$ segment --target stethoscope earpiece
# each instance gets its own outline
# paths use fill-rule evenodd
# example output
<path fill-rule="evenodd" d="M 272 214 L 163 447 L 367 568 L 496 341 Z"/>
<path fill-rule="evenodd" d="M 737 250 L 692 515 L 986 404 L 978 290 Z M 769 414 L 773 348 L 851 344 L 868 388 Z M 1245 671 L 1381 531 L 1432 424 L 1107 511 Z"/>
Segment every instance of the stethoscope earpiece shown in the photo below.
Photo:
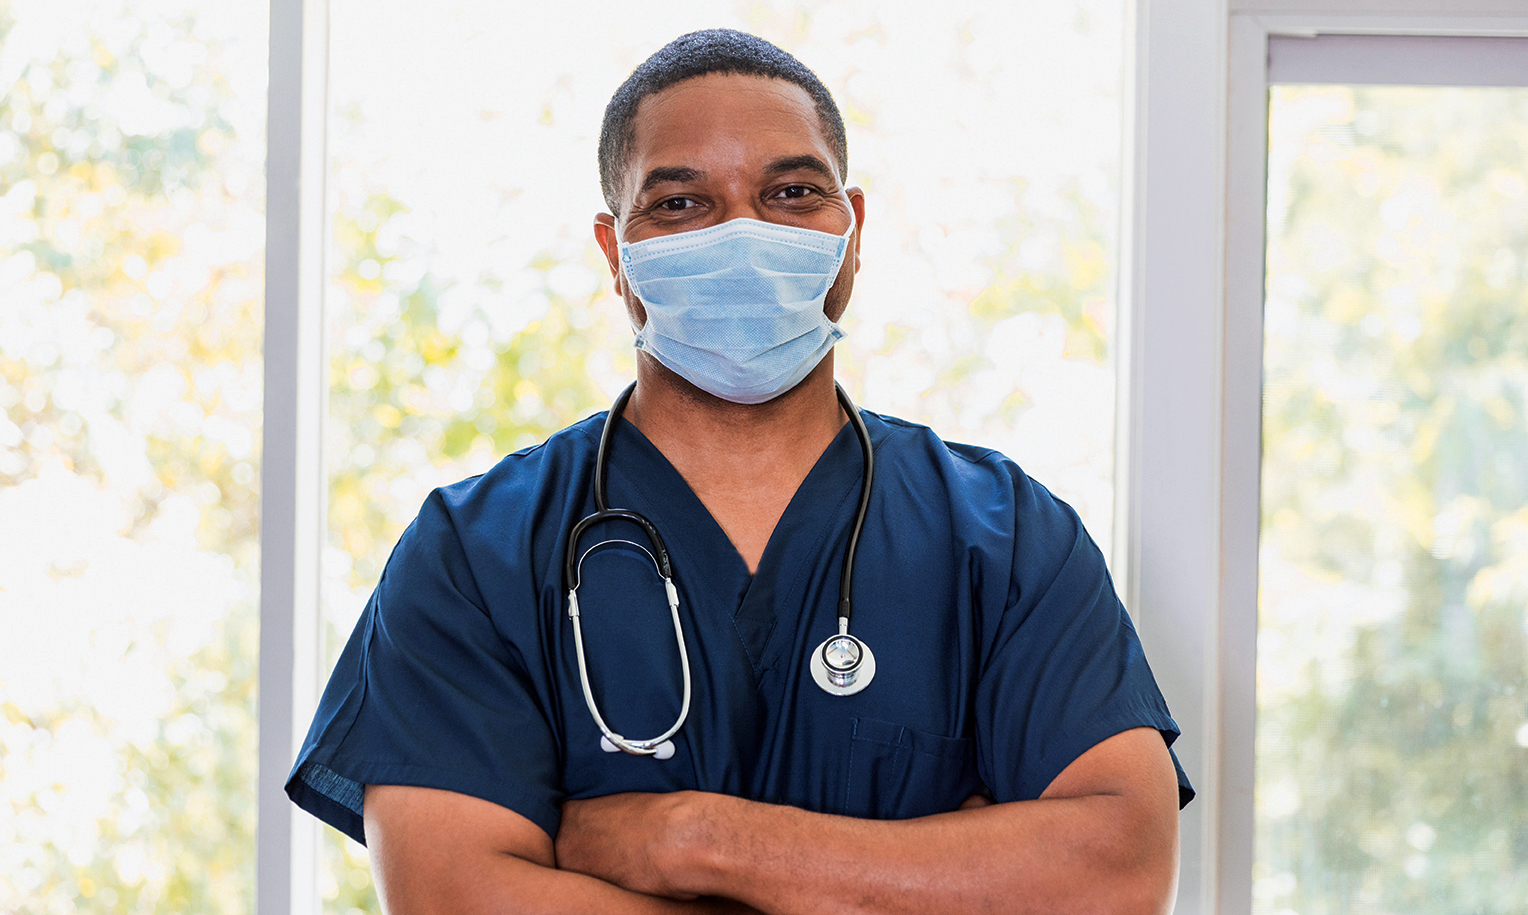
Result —
<path fill-rule="evenodd" d="M 672 740 L 664 740 L 656 746 L 650 754 L 633 754 L 637 755 L 650 755 L 662 761 L 673 757 L 675 753 L 675 746 Z M 607 753 L 614 753 L 623 752 L 622 748 L 615 745 L 608 736 L 600 736 L 600 748 Z"/>

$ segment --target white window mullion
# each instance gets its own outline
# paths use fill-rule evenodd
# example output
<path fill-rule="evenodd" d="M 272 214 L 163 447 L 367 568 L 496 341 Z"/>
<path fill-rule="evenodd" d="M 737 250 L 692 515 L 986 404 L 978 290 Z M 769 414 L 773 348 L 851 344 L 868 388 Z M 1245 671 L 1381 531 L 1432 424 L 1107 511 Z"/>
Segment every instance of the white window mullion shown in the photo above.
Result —
<path fill-rule="evenodd" d="M 1121 396 L 1128 433 L 1120 444 L 1126 469 L 1122 520 L 1128 536 L 1125 590 L 1155 675 L 1185 736 L 1174 747 L 1199 794 L 1181 818 L 1181 865 L 1177 912 L 1187 915 L 1217 911 L 1221 765 L 1217 674 L 1220 657 L 1218 615 L 1221 305 L 1227 4 L 1222 0 L 1155 0 L 1136 3 L 1133 140 L 1125 158 L 1132 169 L 1127 221 L 1132 236 L 1124 253 L 1129 282 L 1122 299 L 1130 310 Z"/>
<path fill-rule="evenodd" d="M 1256 655 L 1262 416 L 1263 298 L 1267 129 L 1267 32 L 1245 17 L 1231 19 L 1228 58 L 1224 320 L 1220 452 L 1218 626 L 1220 634 L 1216 683 L 1220 741 L 1216 778 L 1218 803 L 1217 911 L 1228 914 L 1251 912 L 1255 822 Z"/>
<path fill-rule="evenodd" d="M 322 442 L 327 389 L 327 364 L 322 317 L 327 51 L 327 0 L 271 0 L 267 176 L 265 337 L 261 517 L 261 624 L 259 674 L 259 760 L 256 904 L 258 915 L 297 915 L 318 912 L 318 824 L 288 802 L 283 785 L 315 706 L 320 680 L 320 560 L 325 522 L 325 477 Z"/>

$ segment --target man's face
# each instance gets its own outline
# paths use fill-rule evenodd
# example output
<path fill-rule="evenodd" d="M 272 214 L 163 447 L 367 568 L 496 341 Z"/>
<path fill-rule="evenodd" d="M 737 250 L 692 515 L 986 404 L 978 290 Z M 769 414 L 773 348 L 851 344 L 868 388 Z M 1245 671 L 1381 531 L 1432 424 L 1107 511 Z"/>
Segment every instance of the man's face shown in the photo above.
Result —
<path fill-rule="evenodd" d="M 636 113 L 633 148 L 625 166 L 619 221 L 604 213 L 596 217 L 596 234 L 635 325 L 645 325 L 646 313 L 619 273 L 618 239 L 629 243 L 708 227 L 741 217 L 842 235 L 852 226 L 863 226 L 863 193 L 857 188 L 844 189 L 810 95 L 789 81 L 732 74 L 713 74 L 687 80 L 643 100 Z M 857 227 L 848 252 L 823 305 L 828 318 L 837 321 L 847 306 L 859 260 L 860 231 Z"/>

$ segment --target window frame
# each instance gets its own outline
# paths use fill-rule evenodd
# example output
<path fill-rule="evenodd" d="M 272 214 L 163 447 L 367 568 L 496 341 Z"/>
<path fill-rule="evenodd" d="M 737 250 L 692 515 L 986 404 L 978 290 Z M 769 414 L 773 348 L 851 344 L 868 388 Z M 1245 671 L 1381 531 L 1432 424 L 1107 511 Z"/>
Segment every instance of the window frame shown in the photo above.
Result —
<path fill-rule="evenodd" d="M 263 415 L 261 464 L 259 708 L 255 910 L 258 915 L 318 915 L 321 825 L 289 802 L 283 786 L 317 705 L 322 675 L 320 573 L 327 509 L 323 444 L 328 382 L 323 296 L 326 231 L 328 0 L 270 0 Z"/>
<path fill-rule="evenodd" d="M 1131 280 L 1120 302 L 1128 317 L 1128 373 L 1121 373 L 1124 475 L 1119 528 L 1127 538 L 1124 586 L 1158 678 L 1185 736 L 1176 747 L 1200 794 L 1182 819 L 1182 863 L 1177 912 L 1247 913 L 1251 911 L 1254 816 L 1255 697 L 1261 442 L 1262 318 L 1264 273 L 1269 38 L 1331 34 L 1390 36 L 1517 37 L 1528 35 L 1528 4 L 1520 0 L 1248 0 L 1167 0 L 1137 5 L 1132 178 L 1125 201 L 1134 238 L 1124 249 Z"/>

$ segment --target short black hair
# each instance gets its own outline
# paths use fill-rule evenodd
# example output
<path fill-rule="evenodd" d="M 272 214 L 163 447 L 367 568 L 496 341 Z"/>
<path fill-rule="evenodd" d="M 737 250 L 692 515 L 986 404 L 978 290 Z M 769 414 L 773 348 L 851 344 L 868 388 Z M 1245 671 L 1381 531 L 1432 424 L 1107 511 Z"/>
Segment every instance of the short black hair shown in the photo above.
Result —
<path fill-rule="evenodd" d="M 754 35 L 730 29 L 711 29 L 685 33 L 642 62 L 616 91 L 606 107 L 598 147 L 599 168 L 602 191 L 612 213 L 619 216 L 620 195 L 625 166 L 634 141 L 635 117 L 640 101 L 685 80 L 714 73 L 750 75 L 781 79 L 801 87 L 812 99 L 842 180 L 847 176 L 847 140 L 842 114 L 824 83 L 813 72 L 793 56 L 773 44 Z"/>

